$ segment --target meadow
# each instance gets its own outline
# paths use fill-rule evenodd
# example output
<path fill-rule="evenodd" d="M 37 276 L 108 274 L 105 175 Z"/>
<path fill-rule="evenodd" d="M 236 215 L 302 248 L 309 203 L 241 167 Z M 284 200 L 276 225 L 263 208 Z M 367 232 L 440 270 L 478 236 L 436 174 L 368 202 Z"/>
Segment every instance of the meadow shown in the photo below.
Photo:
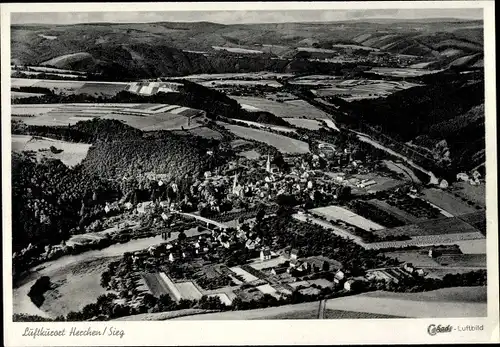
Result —
<path fill-rule="evenodd" d="M 68 142 L 47 138 L 42 138 L 23 135 L 17 135 L 13 134 L 11 139 L 12 143 L 12 150 L 19 152 L 26 151 L 32 151 L 36 153 L 37 160 L 40 161 L 44 158 L 58 159 L 66 165 L 70 167 L 75 166 L 83 161 L 87 155 L 88 151 L 91 146 L 90 144 Z M 50 146 L 54 146 L 57 150 L 63 150 L 59 153 L 55 153 L 50 150 Z"/>
<path fill-rule="evenodd" d="M 433 204 L 441 208 L 451 214 L 455 216 L 476 212 L 476 209 L 460 199 L 445 191 L 435 188 L 431 188 L 423 190 L 423 198 Z"/>
<path fill-rule="evenodd" d="M 415 68 L 421 66 L 425 66 L 424 64 L 414 65 L 414 68 L 397 68 L 375 67 L 368 71 L 368 72 L 383 76 L 400 77 L 417 77 L 435 73 L 442 71 L 440 70 L 427 70 Z"/>
<path fill-rule="evenodd" d="M 401 81 L 362 80 L 345 80 L 327 88 L 319 88 L 312 91 L 319 97 L 337 96 L 346 101 L 351 101 L 363 99 L 385 97 L 395 92 L 417 86 L 417 84 Z"/>
<path fill-rule="evenodd" d="M 223 50 L 234 53 L 245 54 L 262 54 L 263 52 L 259 50 L 255 50 L 242 48 L 234 47 L 228 47 L 212 46 L 213 49 L 219 51 L 219 50 Z"/>
<path fill-rule="evenodd" d="M 351 211 L 341 207 L 337 206 L 329 206 L 325 207 L 317 208 L 310 210 L 313 212 L 326 217 L 327 218 L 342 221 L 363 229 L 367 231 L 374 230 L 384 229 L 384 227 L 365 218 Z"/>
<path fill-rule="evenodd" d="M 114 119 L 122 121 L 131 126 L 139 129 L 145 131 L 188 129 L 196 128 L 204 125 L 205 118 L 202 111 L 192 109 L 176 105 L 156 104 L 92 104 L 47 104 L 39 105 L 35 104 L 25 105 L 13 105 L 11 110 L 12 118 L 20 120 L 29 125 L 67 126 L 69 124 L 73 125 L 80 121 L 86 120 L 90 120 L 96 117 L 104 119 Z M 23 117 L 23 115 L 36 115 L 33 117 Z"/>
<path fill-rule="evenodd" d="M 306 129 L 311 130 L 316 130 L 321 129 L 322 125 L 319 121 L 312 119 L 292 118 L 284 118 L 284 120 L 293 125 L 297 127 Z"/>
<path fill-rule="evenodd" d="M 236 100 L 241 104 L 247 105 L 256 109 L 253 111 L 264 111 L 269 112 L 281 118 L 295 118 L 318 119 L 330 119 L 329 115 L 303 100 L 296 100 L 280 102 L 264 98 L 254 97 L 243 97 L 231 96 L 231 98 Z"/>
<path fill-rule="evenodd" d="M 407 225 L 400 227 L 393 228 L 375 231 L 376 234 L 381 237 L 401 235 L 405 235 L 413 238 L 418 237 L 436 236 L 435 237 L 451 234 L 453 235 L 466 234 L 474 235 L 478 234 L 476 238 L 481 238 L 483 237 L 476 228 L 458 218 L 449 217 L 423 221 L 416 224 Z"/>
<path fill-rule="evenodd" d="M 309 147 L 307 143 L 281 135 L 268 132 L 263 130 L 250 128 L 221 122 L 216 123 L 221 125 L 236 135 L 243 138 L 266 143 L 276 148 L 283 153 L 309 153 Z"/>
<path fill-rule="evenodd" d="M 211 80 L 200 82 L 201 85 L 208 87 L 223 87 L 230 86 L 228 87 L 235 86 L 266 86 L 276 88 L 283 87 L 280 83 L 274 80 L 234 80 L 228 79 L 226 80 Z"/>
<path fill-rule="evenodd" d="M 55 80 L 12 78 L 11 83 L 11 88 L 26 87 L 35 87 L 48 89 L 57 94 L 84 94 L 94 96 L 103 96 L 108 97 L 113 96 L 122 91 L 126 91 L 141 95 L 151 95 L 160 92 L 164 92 L 169 93 L 178 92 L 183 84 L 171 82 L 109 82 L 93 81 L 71 80 Z M 58 74 L 67 77 L 78 77 L 78 75 L 64 74 Z M 30 72 L 36 74 L 39 72 Z"/>
<path fill-rule="evenodd" d="M 458 296 L 466 297 L 471 295 L 476 296 L 475 292 L 477 288 L 472 288 L 463 287 L 459 288 L 451 288 L 421 293 L 402 293 L 382 292 L 378 291 L 342 298 L 328 300 L 326 304 L 327 309 L 362 312 L 412 318 L 447 318 L 470 317 L 477 317 L 486 316 L 487 312 L 487 306 L 485 302 L 471 301 L 462 300 Z"/>

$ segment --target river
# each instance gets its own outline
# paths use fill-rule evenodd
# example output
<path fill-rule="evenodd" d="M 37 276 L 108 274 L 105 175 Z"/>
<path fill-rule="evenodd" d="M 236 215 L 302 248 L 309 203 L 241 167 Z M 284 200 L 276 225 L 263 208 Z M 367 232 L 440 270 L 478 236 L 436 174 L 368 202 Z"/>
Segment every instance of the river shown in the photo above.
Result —
<path fill-rule="evenodd" d="M 167 242 L 159 236 L 131 240 L 125 243 L 119 243 L 100 250 L 92 250 L 76 255 L 69 255 L 50 261 L 40 264 L 30 269 L 30 273 L 19 286 L 13 289 L 13 313 L 22 313 L 42 316 L 45 317 L 54 317 L 54 314 L 50 314 L 34 305 L 27 294 L 38 277 L 46 275 L 50 277 L 55 274 L 59 274 L 72 266 L 97 260 L 120 256 L 127 252 L 132 252 L 145 249 L 152 245 L 156 245 Z M 185 231 L 186 237 L 195 236 L 201 234 L 195 227 Z M 86 298 L 94 302 L 100 294 L 89 291 Z M 100 272 L 91 272 L 87 275 L 98 277 L 92 280 L 100 281 Z M 173 233 L 172 237 L 166 241 L 170 241 L 177 239 L 178 233 Z M 75 310 L 79 308 L 75 306 L 70 310 Z M 78 290 L 85 291 L 85 287 Z M 78 305 L 77 301 L 74 305 Z"/>

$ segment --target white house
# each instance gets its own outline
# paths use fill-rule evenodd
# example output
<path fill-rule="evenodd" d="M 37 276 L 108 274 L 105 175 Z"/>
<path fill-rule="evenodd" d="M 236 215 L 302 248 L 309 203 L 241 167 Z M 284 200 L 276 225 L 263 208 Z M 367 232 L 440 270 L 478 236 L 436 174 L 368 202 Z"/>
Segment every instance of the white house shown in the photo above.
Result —
<path fill-rule="evenodd" d="M 154 205 L 153 202 L 149 201 L 146 202 L 140 203 L 139 203 L 137 207 L 137 211 L 140 213 L 145 213 L 150 210 L 153 206 Z"/>
<path fill-rule="evenodd" d="M 299 253 L 297 249 L 292 249 L 290 253 L 290 258 L 294 260 L 298 259 L 298 257 Z"/>
<path fill-rule="evenodd" d="M 413 272 L 415 269 L 411 263 L 405 263 L 403 267 L 404 269 L 405 270 L 410 273 L 414 273 Z"/>
<path fill-rule="evenodd" d="M 246 241 L 245 247 L 250 250 L 251 250 L 255 249 L 255 245 L 256 246 L 254 241 L 250 239 Z"/>
<path fill-rule="evenodd" d="M 443 181 L 442 179 L 439 185 L 440 188 L 444 189 L 448 188 L 449 185 L 447 181 L 443 179 Z"/>
<path fill-rule="evenodd" d="M 344 271 L 338 270 L 335 275 L 334 278 L 334 282 L 338 284 L 339 283 L 344 280 L 345 276 L 345 273 L 343 272 Z"/>
<path fill-rule="evenodd" d="M 174 253 L 170 253 L 168 258 L 170 262 L 173 262 L 175 259 L 174 255 L 172 254 Z"/>
<path fill-rule="evenodd" d="M 456 175 L 457 180 L 459 180 L 467 182 L 469 179 L 468 175 L 465 173 L 460 173 Z"/>

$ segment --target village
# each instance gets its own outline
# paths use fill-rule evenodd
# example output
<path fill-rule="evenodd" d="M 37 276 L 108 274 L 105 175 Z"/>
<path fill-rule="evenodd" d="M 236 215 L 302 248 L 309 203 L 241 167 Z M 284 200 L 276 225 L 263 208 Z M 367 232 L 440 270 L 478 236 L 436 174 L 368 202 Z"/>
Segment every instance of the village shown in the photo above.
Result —
<path fill-rule="evenodd" d="M 369 188 L 379 185 L 377 181 L 368 179 L 347 180 L 342 173 L 335 179 L 316 168 L 321 165 L 319 155 L 297 156 L 283 156 L 279 162 L 269 155 L 257 160 L 245 159 L 231 162 L 224 168 L 212 173 L 208 171 L 190 187 L 190 195 L 162 201 L 146 201 L 133 206 L 129 201 L 124 206 L 136 215 L 150 216 L 165 242 L 125 255 L 122 262 L 129 262 L 129 271 L 119 272 L 114 263 L 105 274 L 107 287 L 121 294 L 119 299 L 134 307 L 140 306 L 145 295 L 149 294 L 158 298 L 165 294 L 178 303 L 182 300 L 198 301 L 203 297 L 217 298 L 227 307 L 232 307 L 233 301 L 256 302 L 269 295 L 278 300 L 284 300 L 297 292 L 307 298 L 320 298 L 326 295 L 344 295 L 387 286 L 396 286 L 409 280 L 417 283 L 428 275 L 427 271 L 409 262 L 398 262 L 387 268 L 369 269 L 361 274 L 351 274 L 345 264 L 323 255 L 302 255 L 300 249 L 278 243 L 275 238 L 267 238 L 259 233 L 259 223 L 276 217 L 276 211 L 281 207 L 288 207 L 295 211 L 294 218 L 307 223 L 314 223 L 318 220 L 340 230 L 342 237 L 356 238 L 357 232 L 368 233 L 375 229 L 365 227 L 367 221 L 369 226 L 376 224 L 360 216 L 356 219 L 333 220 L 322 218 L 318 206 L 343 203 L 354 197 L 359 198 L 388 195 L 406 186 L 409 195 L 418 193 L 415 188 L 389 174 L 385 177 L 396 185 L 384 183 L 382 191 L 374 191 Z M 345 156 L 345 151 L 340 151 L 338 163 L 348 170 L 369 174 L 369 166 Z M 422 250 L 432 259 L 434 252 L 453 252 L 453 247 L 431 247 Z M 172 230 L 179 225 L 186 225 L 187 230 L 175 231 L 176 237 L 172 237 Z M 427 213 L 440 214 L 439 210 L 424 204 Z M 274 162 L 290 164 L 286 172 Z M 304 198 L 301 204 L 285 199 L 292 196 L 296 199 Z M 175 194 L 180 189 L 175 182 L 170 187 Z M 368 249 L 370 244 L 365 240 L 359 244 Z M 410 237 L 399 237 L 404 241 Z M 159 178 L 158 185 L 164 184 Z"/>

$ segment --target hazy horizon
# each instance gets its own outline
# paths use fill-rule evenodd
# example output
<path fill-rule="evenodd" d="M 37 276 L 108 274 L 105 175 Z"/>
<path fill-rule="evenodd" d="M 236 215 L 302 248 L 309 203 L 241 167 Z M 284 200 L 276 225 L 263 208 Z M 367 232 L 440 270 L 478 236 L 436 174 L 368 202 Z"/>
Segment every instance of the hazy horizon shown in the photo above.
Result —
<path fill-rule="evenodd" d="M 11 24 L 48 24 L 65 25 L 89 23 L 143 23 L 166 22 L 209 22 L 221 24 L 251 24 L 284 23 L 337 22 L 357 20 L 361 21 L 376 20 L 427 20 L 431 19 L 482 20 L 483 14 L 481 9 L 378 9 L 356 10 L 294 10 L 272 11 L 268 10 L 256 11 L 237 11 L 233 10 L 223 11 L 170 11 L 120 12 L 113 11 L 93 12 L 27 12 L 11 14 Z"/>

